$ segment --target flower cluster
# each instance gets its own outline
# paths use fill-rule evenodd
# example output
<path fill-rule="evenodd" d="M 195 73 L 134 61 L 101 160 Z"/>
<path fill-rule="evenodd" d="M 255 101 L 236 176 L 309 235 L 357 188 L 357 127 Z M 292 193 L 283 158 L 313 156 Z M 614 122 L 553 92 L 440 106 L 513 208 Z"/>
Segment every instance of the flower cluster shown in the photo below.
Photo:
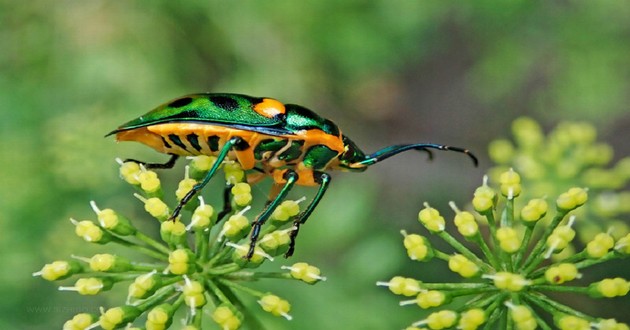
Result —
<path fill-rule="evenodd" d="M 613 150 L 610 145 L 597 142 L 597 131 L 591 124 L 583 122 L 562 122 L 546 136 L 538 123 L 528 117 L 522 117 L 515 120 L 512 125 L 513 141 L 502 139 L 495 140 L 489 146 L 489 156 L 498 165 L 489 171 L 491 180 L 498 180 L 499 174 L 513 167 L 522 177 L 524 183 L 529 187 L 524 197 L 528 199 L 542 196 L 546 194 L 557 195 L 575 185 L 589 187 L 590 205 L 581 209 L 578 214 L 583 220 L 579 222 L 580 240 L 586 242 L 592 239 L 598 231 L 605 229 L 595 220 L 604 218 L 614 220 L 606 223 L 615 227 L 615 237 L 619 238 L 629 232 L 627 221 L 630 215 L 630 191 L 624 189 L 630 180 L 630 157 L 625 157 L 612 166 Z"/>
<path fill-rule="evenodd" d="M 435 209 L 426 204 L 419 214 L 419 220 L 429 233 L 445 241 L 455 250 L 448 254 L 433 246 L 425 235 L 403 233 L 403 243 L 410 259 L 424 263 L 438 258 L 448 263 L 448 269 L 467 280 L 462 283 L 426 283 L 416 279 L 399 276 L 376 284 L 388 287 L 392 293 L 412 298 L 402 301 L 401 306 L 414 304 L 424 309 L 435 308 L 440 309 L 411 325 L 408 329 L 442 329 L 454 327 L 470 330 L 481 328 L 552 329 L 543 312 L 550 313 L 556 329 L 630 329 L 627 325 L 614 320 L 592 317 L 551 298 L 548 294 L 556 292 L 587 295 L 593 298 L 611 298 L 625 296 L 630 291 L 630 281 L 619 277 L 608 278 L 585 285 L 567 284 L 581 277 L 581 272 L 591 266 L 630 255 L 630 233 L 617 240 L 608 232 L 599 232 L 582 251 L 553 262 L 549 260 L 552 255 L 561 252 L 575 237 L 574 223 L 581 221 L 572 213 L 588 201 L 587 189 L 573 187 L 560 194 L 555 201 L 555 212 L 544 197 L 527 200 L 522 208 L 515 208 L 515 201 L 523 192 L 520 176 L 517 172 L 510 170 L 500 174 L 498 189 L 490 187 L 485 177 L 483 185 L 475 190 L 472 205 L 476 212 L 461 211 L 454 203 L 449 204 L 454 212 L 453 222 L 461 238 L 457 238 L 446 230 L 447 224 L 443 216 Z M 480 220 L 486 220 L 488 233 L 481 231 Z M 455 298 L 459 302 L 452 308 L 446 308 Z M 463 241 L 468 241 L 474 249 L 468 247 Z M 551 218 L 545 223 L 541 223 L 543 218 Z"/>
<path fill-rule="evenodd" d="M 91 206 L 96 214 L 97 221 L 71 219 L 76 235 L 93 245 L 117 244 L 139 252 L 141 261 L 134 261 L 118 255 L 105 253 L 89 256 L 73 255 L 70 259 L 53 261 L 34 274 L 50 281 L 61 281 L 72 277 L 76 279 L 73 285 L 58 287 L 63 291 L 74 291 L 82 295 L 94 295 L 123 285 L 127 285 L 127 301 L 122 305 L 102 310 L 100 315 L 85 313 L 78 314 L 64 324 L 64 329 L 91 329 L 99 325 L 102 329 L 132 328 L 142 314 L 146 316 L 145 329 L 165 329 L 172 325 L 175 311 L 186 308 L 186 315 L 181 321 L 187 330 L 200 329 L 204 315 L 208 315 L 223 329 L 238 329 L 244 321 L 243 304 L 234 292 L 238 292 L 255 297 L 263 310 L 274 315 L 291 319 L 289 302 L 273 294 L 258 291 L 242 284 L 266 278 L 294 279 L 312 284 L 325 279 L 318 268 L 302 262 L 282 267 L 276 272 L 252 271 L 264 262 L 286 252 L 289 248 L 292 219 L 299 213 L 299 201 L 285 201 L 276 209 L 265 227 L 251 259 L 244 258 L 248 250 L 248 234 L 251 228 L 251 222 L 246 215 L 252 201 L 251 188 L 245 181 L 245 174 L 237 162 L 225 162 L 222 166 L 227 183 L 224 208 L 218 212 L 200 196 L 196 202 L 188 203 L 185 208 L 191 211 L 191 217 L 180 217 L 175 221 L 169 220 L 172 210 L 165 201 L 160 179 L 157 174 L 136 163 L 119 161 L 121 177 L 137 189 L 135 196 L 160 227 L 160 240 L 144 234 L 126 217 L 111 209 L 101 209 L 92 201 Z M 178 200 L 182 199 L 217 160 L 206 156 L 193 157 L 175 194 Z"/>

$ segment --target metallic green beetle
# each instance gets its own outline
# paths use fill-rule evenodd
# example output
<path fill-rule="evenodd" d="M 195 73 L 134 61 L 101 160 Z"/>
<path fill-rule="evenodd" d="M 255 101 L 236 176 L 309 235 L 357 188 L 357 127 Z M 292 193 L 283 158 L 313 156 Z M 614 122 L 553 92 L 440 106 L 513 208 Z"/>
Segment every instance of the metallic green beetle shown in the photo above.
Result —
<path fill-rule="evenodd" d="M 477 158 L 466 149 L 431 143 L 394 145 L 380 150 L 372 154 L 365 154 L 332 122 L 301 106 L 292 104 L 284 104 L 272 98 L 254 97 L 238 94 L 201 93 L 188 95 L 172 100 L 141 116 L 124 124 L 107 135 L 115 134 L 118 141 L 136 141 L 148 145 L 159 152 L 172 155 L 171 159 L 163 164 L 146 164 L 148 168 L 172 168 L 179 156 L 200 155 L 216 156 L 217 160 L 205 177 L 182 199 L 170 218 L 175 220 L 183 206 L 209 182 L 223 161 L 227 159 L 237 161 L 248 174 L 248 181 L 252 182 L 264 176 L 272 176 L 274 183 L 267 205 L 253 223 L 249 251 L 246 258 L 251 258 L 262 226 L 294 185 L 319 186 L 317 193 L 306 209 L 295 218 L 287 257 L 293 254 L 297 235 L 300 227 L 309 217 L 325 193 L 331 180 L 326 170 L 363 171 L 369 166 L 406 150 L 422 150 L 430 153 L 429 149 L 448 150 L 465 153 L 477 164 Z"/>

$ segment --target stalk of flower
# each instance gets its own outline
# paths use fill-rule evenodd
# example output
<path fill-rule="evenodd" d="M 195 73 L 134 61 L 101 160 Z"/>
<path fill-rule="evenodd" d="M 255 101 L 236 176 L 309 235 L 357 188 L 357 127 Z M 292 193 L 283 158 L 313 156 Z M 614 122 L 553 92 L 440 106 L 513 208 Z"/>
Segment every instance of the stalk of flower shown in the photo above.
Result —
<path fill-rule="evenodd" d="M 246 259 L 251 222 L 248 213 L 252 202 L 251 187 L 245 182 L 246 178 L 238 163 L 230 162 L 223 165 L 228 188 L 224 196 L 226 205 L 219 208 L 208 205 L 200 195 L 197 203 L 191 203 L 190 216 L 181 216 L 175 221 L 168 220 L 172 210 L 164 198 L 165 193 L 157 174 L 136 163 L 119 161 L 121 177 L 136 189 L 135 197 L 160 228 L 159 239 L 141 232 L 130 219 L 109 208 L 102 209 L 93 201 L 89 203 L 96 215 L 96 220 L 71 220 L 77 236 L 89 243 L 103 245 L 104 249 L 112 245 L 119 245 L 137 251 L 146 260 L 141 262 L 104 252 L 92 256 L 74 255 L 66 260 L 53 261 L 34 274 L 50 281 L 75 280 L 73 284 L 60 286 L 58 290 L 75 292 L 84 295 L 93 295 L 127 286 L 127 300 L 118 306 L 102 309 L 100 315 L 78 313 L 64 324 L 64 329 L 92 329 L 96 327 L 111 329 L 140 325 L 139 317 L 146 315 L 144 326 L 148 329 L 165 329 L 174 324 L 184 324 L 188 330 L 200 329 L 208 316 L 223 329 L 237 329 L 255 317 L 254 312 L 244 309 L 237 293 L 248 295 L 258 302 L 261 310 L 291 320 L 289 302 L 271 293 L 258 291 L 247 286 L 249 282 L 271 278 L 301 281 L 310 285 L 325 280 L 318 268 L 302 262 L 289 266 L 280 266 L 276 272 L 264 272 L 255 270 L 265 261 L 270 261 L 287 251 L 290 241 L 289 235 L 294 217 L 299 214 L 299 201 L 285 201 L 276 209 L 269 222 L 263 229 L 253 257 Z M 177 199 L 181 199 L 211 167 L 215 160 L 210 156 L 193 157 L 175 193 Z M 186 309 L 184 320 L 174 322 L 173 317 L 178 309 Z"/>
<path fill-rule="evenodd" d="M 605 230 L 597 219 L 611 219 L 606 223 L 615 228 L 613 235 L 617 240 L 629 232 L 628 221 L 630 217 L 630 191 L 625 189 L 630 181 L 630 157 L 625 157 L 613 164 L 613 148 L 608 144 L 597 142 L 597 130 L 591 125 L 584 122 L 562 122 L 546 135 L 538 123 L 528 117 L 522 117 L 515 120 L 512 125 L 513 140 L 497 139 L 489 144 L 489 156 L 497 165 L 488 172 L 492 180 L 498 180 L 499 174 L 513 167 L 520 175 L 524 183 L 529 187 L 524 193 L 524 201 L 546 195 L 555 196 L 575 186 L 589 187 L 590 204 L 574 213 L 582 218 L 578 223 L 580 241 L 588 242 L 600 231 Z"/>
<path fill-rule="evenodd" d="M 443 251 L 433 246 L 427 236 L 403 231 L 403 244 L 411 261 L 429 262 L 437 259 L 447 263 L 450 270 L 462 277 L 465 281 L 453 283 L 427 283 L 415 278 L 396 276 L 388 281 L 377 282 L 377 286 L 387 286 L 392 293 L 408 297 L 400 302 L 401 306 L 416 305 L 423 309 L 435 310 L 426 317 L 413 323 L 406 329 L 443 329 L 447 328 L 470 329 L 534 329 L 538 327 L 545 329 L 630 329 L 626 324 L 589 315 L 552 298 L 549 294 L 555 292 L 587 296 L 595 299 L 625 297 L 630 290 L 630 282 L 620 277 L 606 278 L 586 285 L 574 284 L 590 266 L 630 256 L 630 233 L 616 240 L 611 232 L 603 232 L 596 235 L 581 251 L 551 262 L 551 257 L 562 252 L 576 236 L 574 224 L 581 220 L 574 212 L 588 201 L 587 189 L 571 187 L 555 199 L 555 210 L 551 209 L 545 199 L 536 198 L 528 200 L 522 208 L 515 203 L 525 192 L 518 173 L 511 169 L 500 174 L 498 189 L 490 187 L 487 177 L 474 194 L 472 205 L 477 215 L 468 211 L 461 211 L 453 202 L 449 203 L 455 214 L 453 221 L 459 235 L 455 235 L 446 230 L 446 221 L 439 211 L 427 203 L 419 213 L 419 221 L 431 235 L 443 240 L 451 246 L 452 251 Z M 479 228 L 481 219 L 488 223 L 488 232 L 485 236 Z M 449 308 L 455 298 L 459 302 Z"/>

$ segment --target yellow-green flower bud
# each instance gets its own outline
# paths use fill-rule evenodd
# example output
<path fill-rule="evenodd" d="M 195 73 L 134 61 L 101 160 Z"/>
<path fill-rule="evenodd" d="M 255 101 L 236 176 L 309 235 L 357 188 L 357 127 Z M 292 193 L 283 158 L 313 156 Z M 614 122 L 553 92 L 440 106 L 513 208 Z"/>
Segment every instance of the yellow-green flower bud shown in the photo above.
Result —
<path fill-rule="evenodd" d="M 432 308 L 433 307 L 437 307 L 447 303 L 450 301 L 449 297 L 443 292 L 435 290 L 424 291 L 419 293 L 416 298 L 416 302 L 418 306 L 424 309 Z"/>
<path fill-rule="evenodd" d="M 391 292 L 397 295 L 403 295 L 408 297 L 417 295 L 421 290 L 419 281 L 412 278 L 407 278 L 399 276 L 394 276 L 390 281 L 386 282 L 377 282 L 377 285 L 382 286 L 387 286 Z"/>
<path fill-rule="evenodd" d="M 601 281 L 592 283 L 589 287 L 589 295 L 596 298 L 603 297 L 610 298 L 627 295 L 630 290 L 630 283 L 622 278 L 619 277 L 615 278 L 610 278 L 602 280 Z"/>
<path fill-rule="evenodd" d="M 449 310 L 442 310 L 437 312 L 432 313 L 427 317 L 426 321 L 426 325 L 431 329 L 443 329 L 450 328 L 456 324 L 457 318 L 457 313 L 453 311 Z"/>
<path fill-rule="evenodd" d="M 521 210 L 521 220 L 523 220 L 526 225 L 535 225 L 536 222 L 541 219 L 545 216 L 548 209 L 548 203 L 543 199 L 531 199 Z"/>
<path fill-rule="evenodd" d="M 143 202 L 145 210 L 152 216 L 159 220 L 161 222 L 167 220 L 170 216 L 170 211 L 168 207 L 160 198 L 156 197 L 146 198 L 138 194 L 134 194 L 134 196 Z"/>
<path fill-rule="evenodd" d="M 520 182 L 520 175 L 511 169 L 505 172 L 500 175 L 499 181 L 501 185 L 501 191 L 502 195 L 507 196 L 505 197 L 511 198 L 519 196 L 522 188 Z"/>
<path fill-rule="evenodd" d="M 615 250 L 621 254 L 630 255 L 630 233 L 623 237 L 618 240 L 615 245 Z"/>
<path fill-rule="evenodd" d="M 120 165 L 119 171 L 120 177 L 128 183 L 134 185 L 139 185 L 140 183 L 138 177 L 141 172 L 141 168 L 139 164 L 135 162 L 124 162 L 118 158 L 117 161 Z"/>
<path fill-rule="evenodd" d="M 549 283 L 556 284 L 561 284 L 565 282 L 571 281 L 576 278 L 580 276 L 577 268 L 574 264 L 568 263 L 563 263 L 553 266 L 552 266 L 545 271 L 545 278 Z"/>
<path fill-rule="evenodd" d="M 457 227 L 457 229 L 462 236 L 469 238 L 476 236 L 479 232 L 479 227 L 477 222 L 474 217 L 471 213 L 466 211 L 458 212 L 457 213 L 454 218 L 454 222 Z"/>
<path fill-rule="evenodd" d="M 427 261 L 431 260 L 434 255 L 434 252 L 431 246 L 429 241 L 424 237 L 420 235 L 414 234 L 410 234 L 408 235 L 403 231 L 404 237 L 403 243 L 406 249 L 408 255 L 411 260 L 423 261 Z"/>
<path fill-rule="evenodd" d="M 290 266 L 283 266 L 282 269 L 286 269 L 290 270 L 290 274 L 293 278 L 304 281 L 309 284 L 312 284 L 316 282 L 326 280 L 326 278 L 321 276 L 321 273 L 320 269 L 316 267 L 303 262 L 298 262 L 289 267 Z"/>
<path fill-rule="evenodd" d="M 474 195 L 472 202 L 474 209 L 478 212 L 482 214 L 491 210 L 494 206 L 496 196 L 496 192 L 491 188 L 487 184 L 487 177 L 484 177 L 484 181 L 483 185 L 479 187 L 475 190 Z"/>
<path fill-rule="evenodd" d="M 515 152 L 514 147 L 510 141 L 503 139 L 498 139 L 490 142 L 488 152 L 491 159 L 498 164 L 506 164 L 513 159 Z"/>
<path fill-rule="evenodd" d="M 187 279 L 183 288 L 184 302 L 185 300 L 186 305 L 192 308 L 200 308 L 207 303 L 204 294 L 205 289 L 201 283 L 197 281 Z"/>
<path fill-rule="evenodd" d="M 244 211 L 249 210 L 249 207 L 236 214 L 231 216 L 224 224 L 221 232 L 219 236 L 221 237 L 224 236 L 234 242 L 238 241 L 244 237 L 249 233 L 251 227 L 248 219 L 243 215 Z"/>
<path fill-rule="evenodd" d="M 59 291 L 75 291 L 82 295 L 95 295 L 103 291 L 111 289 L 114 283 L 111 279 L 105 277 L 99 278 L 95 278 L 84 278 L 78 279 L 73 287 L 59 287 Z"/>
<path fill-rule="evenodd" d="M 541 144 L 544 138 L 543 134 L 542 129 L 538 123 L 534 120 L 528 117 L 523 116 L 516 119 L 512 122 L 512 131 L 515 138 L 518 144 L 523 147 L 527 149 L 532 148 Z"/>
<path fill-rule="evenodd" d="M 520 249 L 521 245 L 521 241 L 516 230 L 510 227 L 502 227 L 497 229 L 496 236 L 499 242 L 500 248 L 504 251 L 508 253 L 514 253 Z"/>
<path fill-rule="evenodd" d="M 445 227 L 445 220 L 436 209 L 429 207 L 428 204 L 425 204 L 425 208 L 420 211 L 418 217 L 419 221 L 432 233 L 438 233 L 443 231 Z"/>
<path fill-rule="evenodd" d="M 546 239 L 546 244 L 549 249 L 549 254 L 563 250 L 572 241 L 575 236 L 575 231 L 571 227 L 569 223 L 568 225 L 560 226 L 554 229 L 551 235 Z"/>
<path fill-rule="evenodd" d="M 88 242 L 100 244 L 105 244 L 112 240 L 112 235 L 108 233 L 91 221 L 85 220 L 78 222 L 72 218 L 71 221 L 75 226 L 75 234 L 83 239 Z"/>
<path fill-rule="evenodd" d="M 192 251 L 188 249 L 181 248 L 175 250 L 170 253 L 168 259 L 169 263 L 168 270 L 172 273 L 178 275 L 188 274 L 195 271 L 195 255 Z"/>
<path fill-rule="evenodd" d="M 89 265 L 92 270 L 96 272 L 123 272 L 128 270 L 132 268 L 131 263 L 128 259 L 118 256 L 110 254 L 95 254 L 89 261 Z"/>
<path fill-rule="evenodd" d="M 580 318 L 576 316 L 563 314 L 560 314 L 553 318 L 556 324 L 560 330 L 591 330 L 590 321 Z"/>
<path fill-rule="evenodd" d="M 65 322 L 63 326 L 63 330 L 83 330 L 88 328 L 99 318 L 95 315 L 86 313 L 81 313 L 76 315 L 71 319 Z"/>
<path fill-rule="evenodd" d="M 241 318 L 240 314 L 235 312 L 232 308 L 226 305 L 221 305 L 213 311 L 211 316 L 214 321 L 224 330 L 235 330 L 240 328 L 241 323 Z"/>
<path fill-rule="evenodd" d="M 237 206 L 242 207 L 249 205 L 252 201 L 251 188 L 249 184 L 243 182 L 239 182 L 234 185 L 231 190 L 233 197 L 234 202 Z"/>
<path fill-rule="evenodd" d="M 587 200 L 588 196 L 586 190 L 582 188 L 570 188 L 567 192 L 563 193 L 557 198 L 556 203 L 557 208 L 562 211 L 569 211 L 574 209 L 584 204 Z"/>
<path fill-rule="evenodd" d="M 593 328 L 600 330 L 630 330 L 630 328 L 627 324 L 618 322 L 614 319 L 601 319 L 596 323 L 592 323 Z"/>
<path fill-rule="evenodd" d="M 167 303 L 156 306 L 147 313 L 147 319 L 145 323 L 146 330 L 162 330 L 166 329 L 171 325 L 172 321 L 172 317 L 175 311 L 172 305 Z"/>
<path fill-rule="evenodd" d="M 270 217 L 275 225 L 281 225 L 291 218 L 299 214 L 300 209 L 299 208 L 299 202 L 301 201 L 286 200 L 279 205 L 274 211 Z"/>
<path fill-rule="evenodd" d="M 119 328 L 135 320 L 142 312 L 137 307 L 128 305 L 123 306 L 111 308 L 103 312 L 99 319 L 99 324 L 103 329 L 108 330 Z"/>
<path fill-rule="evenodd" d="M 537 325 L 534 317 L 532 311 L 528 307 L 521 305 L 508 305 L 510 308 L 510 314 L 515 324 L 517 330 L 527 330 L 531 329 L 532 330 L 536 329 Z"/>
<path fill-rule="evenodd" d="M 288 301 L 284 300 L 277 296 L 272 294 L 267 294 L 262 297 L 258 302 L 265 311 L 270 313 L 275 316 L 284 316 L 287 320 L 291 320 L 292 317 L 288 314 L 291 307 Z"/>
<path fill-rule="evenodd" d="M 135 278 L 134 282 L 129 285 L 128 292 L 129 297 L 140 299 L 146 298 L 150 296 L 158 290 L 161 286 L 161 276 L 156 273 L 158 272 L 154 271 L 149 273 L 141 275 Z"/>
<path fill-rule="evenodd" d="M 199 180 L 203 179 L 207 173 L 212 167 L 216 161 L 216 157 L 212 156 L 201 155 L 199 156 L 191 157 L 191 161 L 189 164 L 191 172 L 190 177 L 194 179 Z"/>
<path fill-rule="evenodd" d="M 83 265 L 75 260 L 63 261 L 55 261 L 51 263 L 44 265 L 42 269 L 38 272 L 33 273 L 33 276 L 40 276 L 44 279 L 50 281 L 60 280 L 65 279 L 75 274 L 83 272 Z"/>
<path fill-rule="evenodd" d="M 476 264 L 468 259 L 464 256 L 460 254 L 455 254 L 449 258 L 448 265 L 450 270 L 458 274 L 463 277 L 468 278 L 472 277 L 477 275 L 480 269 Z"/>
<path fill-rule="evenodd" d="M 235 249 L 232 255 L 232 261 L 241 267 L 246 268 L 255 268 L 259 266 L 266 259 L 274 260 L 273 258 L 266 253 L 258 246 L 255 247 L 253 256 L 248 260 L 246 257 L 249 250 L 249 244 L 239 245 L 229 242 L 227 244 Z"/>
<path fill-rule="evenodd" d="M 458 324 L 458 329 L 465 330 L 475 330 L 479 328 L 486 320 L 486 315 L 483 309 L 475 308 L 462 312 Z"/>
<path fill-rule="evenodd" d="M 286 230 L 277 230 L 263 236 L 258 243 L 262 249 L 270 255 L 275 256 L 283 254 L 288 251 L 291 239 L 289 235 L 291 229 Z"/>
<path fill-rule="evenodd" d="M 137 179 L 140 184 L 141 189 L 151 196 L 158 196 L 161 192 L 161 185 L 160 181 L 156 172 L 147 170 L 143 170 L 137 175 Z"/>
<path fill-rule="evenodd" d="M 107 209 L 101 210 L 97 207 L 94 201 L 89 202 L 97 215 L 98 221 L 102 228 L 106 229 L 114 233 L 123 236 L 133 235 L 136 231 L 136 229 L 128 219 L 119 215 L 111 209 Z"/>
<path fill-rule="evenodd" d="M 177 200 L 180 201 L 190 192 L 197 183 L 197 181 L 193 179 L 189 178 L 184 178 L 186 179 L 181 180 L 178 185 L 178 188 L 175 193 Z"/>
<path fill-rule="evenodd" d="M 521 275 L 508 272 L 498 272 L 493 275 L 484 275 L 484 278 L 489 278 L 493 279 L 494 285 L 498 288 L 504 290 L 515 292 L 521 291 L 524 287 L 530 285 L 531 281 L 527 280 Z"/>
<path fill-rule="evenodd" d="M 161 223 L 160 230 L 160 234 L 163 241 L 169 244 L 177 246 L 184 245 L 187 240 L 187 235 L 186 226 L 182 222 L 178 221 L 165 221 Z"/>
<path fill-rule="evenodd" d="M 200 198 L 200 204 L 193 213 L 190 224 L 186 229 L 188 230 L 192 228 L 196 230 L 202 230 L 210 227 L 213 223 L 212 217 L 214 214 L 214 208 L 210 205 L 205 204 L 202 198 Z"/>
<path fill-rule="evenodd" d="M 600 233 L 595 236 L 595 238 L 587 244 L 585 250 L 590 258 L 597 259 L 602 257 L 608 253 L 614 246 L 615 242 L 614 243 L 614 238 L 610 235 L 606 233 Z"/>
<path fill-rule="evenodd" d="M 245 174 L 241 167 L 239 163 L 235 162 L 226 162 L 224 165 L 224 172 L 226 181 L 230 184 L 235 184 L 243 181 Z"/>

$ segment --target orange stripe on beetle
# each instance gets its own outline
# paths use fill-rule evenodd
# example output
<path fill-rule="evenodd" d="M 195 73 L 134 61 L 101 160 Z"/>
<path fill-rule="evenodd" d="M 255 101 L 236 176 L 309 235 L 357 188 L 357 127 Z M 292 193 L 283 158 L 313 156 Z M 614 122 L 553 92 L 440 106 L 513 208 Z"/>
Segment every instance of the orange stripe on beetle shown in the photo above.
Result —
<path fill-rule="evenodd" d="M 262 102 L 258 103 L 253 106 L 253 110 L 259 114 L 265 117 L 269 118 L 273 118 L 277 116 L 282 114 L 282 115 L 286 113 L 286 110 L 284 104 L 274 99 L 268 98 L 263 98 Z"/>

